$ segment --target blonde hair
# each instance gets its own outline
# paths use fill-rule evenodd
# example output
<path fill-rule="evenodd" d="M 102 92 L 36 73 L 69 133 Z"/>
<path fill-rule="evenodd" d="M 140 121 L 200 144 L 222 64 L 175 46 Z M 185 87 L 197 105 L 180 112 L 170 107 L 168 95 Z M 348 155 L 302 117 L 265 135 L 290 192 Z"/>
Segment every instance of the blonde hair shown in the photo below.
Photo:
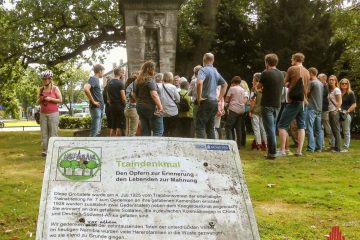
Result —
<path fill-rule="evenodd" d="M 163 76 L 163 82 L 166 83 L 172 83 L 174 79 L 172 72 L 165 72 Z"/>
<path fill-rule="evenodd" d="M 240 84 L 240 88 L 241 86 L 245 91 L 250 92 L 250 90 L 246 81 L 242 80 L 241 80 Z"/>
<path fill-rule="evenodd" d="M 136 80 L 137 85 L 138 84 L 142 84 L 149 79 L 149 78 L 154 76 L 155 72 L 155 63 L 151 61 L 146 61 L 142 66 L 139 75 Z"/>
<path fill-rule="evenodd" d="M 347 81 L 348 85 L 348 88 L 346 90 L 346 94 L 348 94 L 352 92 L 350 81 L 346 78 L 342 78 L 344 79 L 341 79 L 339 83 L 339 84 L 341 88 L 341 84 L 346 81 Z"/>

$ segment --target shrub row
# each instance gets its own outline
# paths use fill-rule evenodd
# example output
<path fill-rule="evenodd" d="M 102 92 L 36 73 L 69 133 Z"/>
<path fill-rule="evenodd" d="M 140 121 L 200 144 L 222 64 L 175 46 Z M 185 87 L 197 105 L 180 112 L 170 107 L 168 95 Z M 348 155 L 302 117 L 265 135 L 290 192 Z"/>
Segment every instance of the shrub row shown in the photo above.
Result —
<path fill-rule="evenodd" d="M 91 124 L 91 117 L 80 117 L 64 116 L 60 116 L 59 123 L 59 128 L 62 129 L 89 129 Z M 106 128 L 107 124 L 106 118 L 103 118 L 102 122 L 102 126 Z"/>

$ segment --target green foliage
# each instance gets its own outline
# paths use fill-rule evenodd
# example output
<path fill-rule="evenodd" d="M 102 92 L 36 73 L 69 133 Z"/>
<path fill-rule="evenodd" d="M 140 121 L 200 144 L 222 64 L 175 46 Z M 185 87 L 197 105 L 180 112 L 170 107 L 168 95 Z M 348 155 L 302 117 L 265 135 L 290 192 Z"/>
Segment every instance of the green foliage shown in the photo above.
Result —
<path fill-rule="evenodd" d="M 120 1 L 100 0 L 69 1 L 65 0 L 52 0 L 48 1 L 40 0 L 22 0 L 16 2 L 15 8 L 3 12 L 3 17 L 7 27 L 0 28 L 0 36 L 3 36 L 4 43 L 10 43 L 16 39 L 5 56 L 0 59 L 22 59 L 24 64 L 35 63 L 42 63 L 49 66 L 53 66 L 61 62 L 80 56 L 84 50 L 90 49 L 95 50 L 108 50 L 111 46 L 123 43 L 125 39 L 123 28 L 123 22 L 119 7 Z"/>
<path fill-rule="evenodd" d="M 90 128 L 91 121 L 91 117 L 86 117 L 80 118 L 68 116 L 60 116 L 59 123 L 59 128 L 62 129 L 74 129 L 83 128 L 87 129 Z"/>
<path fill-rule="evenodd" d="M 292 0 L 280 0 L 278 1 L 273 0 L 266 1 L 259 17 L 257 33 L 257 38 L 259 39 L 261 52 L 259 58 L 265 54 L 271 52 L 277 53 L 279 57 L 279 69 L 286 70 L 290 65 L 290 59 L 292 54 L 296 52 L 302 52 L 306 56 L 305 65 L 309 67 L 314 66 L 318 68 L 320 72 L 332 72 L 332 67 L 335 59 L 329 58 L 331 47 L 331 40 L 333 33 L 331 26 L 331 16 L 329 11 L 330 4 L 326 1 L 314 1 L 306 0 L 302 1 Z M 263 63 L 260 64 L 257 69 L 263 69 Z M 331 49 L 334 51 L 342 51 L 342 49 Z"/>
<path fill-rule="evenodd" d="M 83 117 L 81 118 L 64 115 L 62 116 L 60 116 L 59 123 L 59 128 L 62 129 L 89 129 L 91 124 L 91 117 Z M 108 119 L 104 118 L 102 120 L 102 127 L 106 127 L 107 125 L 107 120 Z"/>
<path fill-rule="evenodd" d="M 213 44 L 216 60 L 215 64 L 221 71 L 223 75 L 229 82 L 233 76 L 238 75 L 243 79 L 252 80 L 253 69 L 252 68 L 257 57 L 256 54 L 256 50 L 259 50 L 254 34 L 255 25 L 251 22 L 250 17 L 245 14 L 250 11 L 249 9 L 251 6 L 248 1 L 227 0 L 229 1 L 223 1 L 220 6 L 218 16 L 218 33 L 214 43 Z"/>
<path fill-rule="evenodd" d="M 88 71 L 84 71 L 81 66 L 76 64 L 72 62 L 67 62 L 56 65 L 53 69 L 55 76 L 63 98 L 63 103 L 68 109 L 71 116 L 74 112 L 73 106 L 72 108 L 72 103 L 80 103 L 86 101 L 86 98 L 83 91 L 83 87 L 86 81 L 90 74 Z"/>
<path fill-rule="evenodd" d="M 191 54 L 196 48 L 196 43 L 199 38 L 201 38 L 202 34 L 210 34 L 205 31 L 200 24 L 200 12 L 202 5 L 203 0 L 187 0 L 185 4 L 183 4 L 179 12 L 178 37 L 178 54 Z"/>

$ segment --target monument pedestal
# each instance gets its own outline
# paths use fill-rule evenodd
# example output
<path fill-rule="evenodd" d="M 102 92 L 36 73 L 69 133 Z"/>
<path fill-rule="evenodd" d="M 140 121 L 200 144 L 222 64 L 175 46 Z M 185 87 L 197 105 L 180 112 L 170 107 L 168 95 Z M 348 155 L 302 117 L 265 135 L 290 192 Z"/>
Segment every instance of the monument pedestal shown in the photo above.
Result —
<path fill-rule="evenodd" d="M 176 43 L 177 41 L 177 17 L 180 6 L 185 0 L 124 0 L 123 5 L 125 20 L 126 38 L 126 42 L 129 72 L 138 71 L 143 63 L 148 60 L 156 62 L 157 72 L 175 72 Z"/>

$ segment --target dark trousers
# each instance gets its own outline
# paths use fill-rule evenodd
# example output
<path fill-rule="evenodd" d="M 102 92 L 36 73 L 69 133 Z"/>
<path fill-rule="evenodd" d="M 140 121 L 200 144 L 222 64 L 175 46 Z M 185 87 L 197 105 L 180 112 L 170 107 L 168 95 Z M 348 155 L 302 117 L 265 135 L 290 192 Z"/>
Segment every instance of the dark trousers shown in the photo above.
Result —
<path fill-rule="evenodd" d="M 239 150 L 240 148 L 241 145 L 242 147 L 242 141 L 241 143 L 242 137 L 242 132 L 243 118 L 243 114 L 239 114 L 229 110 L 225 125 L 226 134 L 226 138 L 230 140 L 236 140 L 238 147 Z M 233 131 L 235 128 L 236 138 L 235 137 L 234 131 Z"/>
<path fill-rule="evenodd" d="M 204 138 L 207 136 L 208 139 L 215 139 L 215 128 L 214 130 L 215 122 L 215 114 L 217 113 L 218 109 L 218 105 L 217 100 L 203 100 L 198 108 L 196 119 L 196 137 L 199 138 Z"/>
<path fill-rule="evenodd" d="M 168 137 L 174 137 L 176 136 L 175 132 L 177 128 L 178 116 L 176 115 L 177 116 L 163 117 L 164 128 L 164 132 L 163 136 Z"/>
<path fill-rule="evenodd" d="M 193 118 L 185 117 L 180 117 L 178 118 L 177 127 L 177 135 L 178 137 L 191 138 L 193 137 Z"/>

